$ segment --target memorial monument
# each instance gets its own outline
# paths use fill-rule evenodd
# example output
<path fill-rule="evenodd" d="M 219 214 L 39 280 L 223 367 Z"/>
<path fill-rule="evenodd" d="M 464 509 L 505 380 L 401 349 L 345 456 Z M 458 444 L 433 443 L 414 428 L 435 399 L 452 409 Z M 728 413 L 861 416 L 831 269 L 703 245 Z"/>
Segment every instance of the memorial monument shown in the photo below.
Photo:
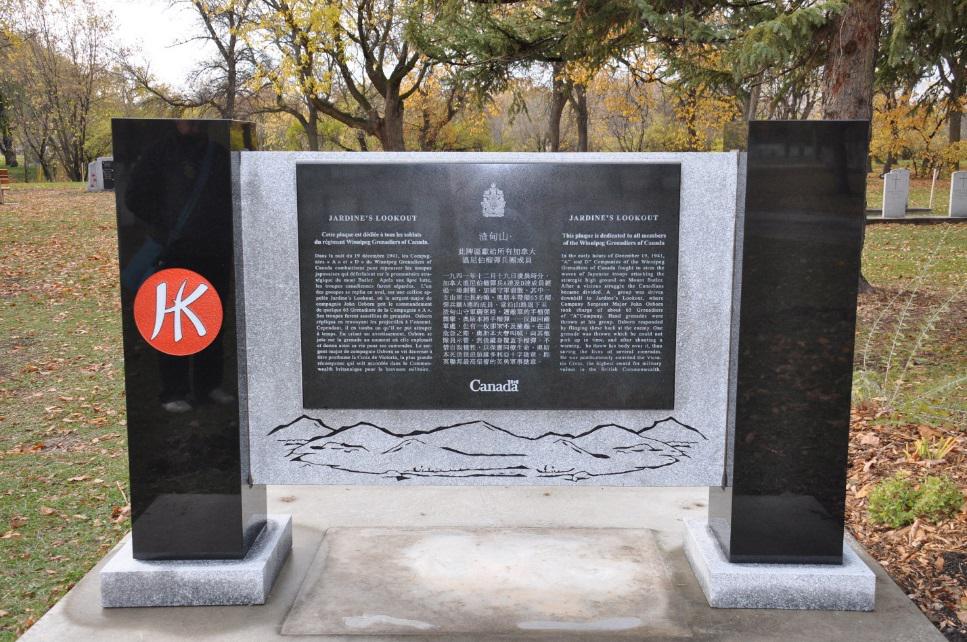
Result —
<path fill-rule="evenodd" d="M 843 538 L 846 452 L 868 124 L 864 122 L 751 122 L 747 152 L 608 154 L 293 153 L 252 151 L 252 126 L 235 122 L 115 120 L 114 135 L 132 492 L 133 539 L 101 572 L 104 606 L 257 603 L 264 600 L 292 542 L 289 517 L 265 515 L 264 484 L 473 485 L 708 486 L 711 494 L 710 519 L 688 524 L 688 557 L 713 607 L 872 609 L 874 577 Z"/>

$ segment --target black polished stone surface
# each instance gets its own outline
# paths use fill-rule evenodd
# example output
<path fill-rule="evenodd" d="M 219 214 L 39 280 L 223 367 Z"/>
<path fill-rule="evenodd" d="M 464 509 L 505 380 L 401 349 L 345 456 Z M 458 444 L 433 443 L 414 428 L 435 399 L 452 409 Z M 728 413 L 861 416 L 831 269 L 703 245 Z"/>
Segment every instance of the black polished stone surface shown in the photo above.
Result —
<path fill-rule="evenodd" d="M 868 126 L 866 121 L 750 122 L 749 126 L 748 165 L 734 435 L 730 436 L 730 464 L 725 488 L 710 490 L 709 523 L 731 562 L 772 563 L 842 563 L 848 435 L 857 290 L 864 219 Z"/>
<path fill-rule="evenodd" d="M 119 249 L 134 556 L 138 559 L 210 559 L 243 557 L 265 522 L 265 486 L 249 486 L 241 454 L 235 303 L 235 277 L 231 171 L 231 152 L 253 148 L 254 127 L 249 123 L 225 121 L 115 119 L 112 124 Z M 204 276 L 221 297 L 224 317 L 219 333 L 207 348 L 190 356 L 171 356 L 157 351 L 139 334 L 132 309 L 137 288 L 147 276 L 166 268 L 186 268 Z M 179 413 L 164 409 L 163 403 L 181 401 L 192 409 Z"/>
<path fill-rule="evenodd" d="M 681 166 L 675 163 L 586 164 L 582 163 L 308 164 L 297 165 L 304 406 L 308 408 L 507 409 L 674 409 Z M 485 385 L 503 386 L 487 393 Z"/>

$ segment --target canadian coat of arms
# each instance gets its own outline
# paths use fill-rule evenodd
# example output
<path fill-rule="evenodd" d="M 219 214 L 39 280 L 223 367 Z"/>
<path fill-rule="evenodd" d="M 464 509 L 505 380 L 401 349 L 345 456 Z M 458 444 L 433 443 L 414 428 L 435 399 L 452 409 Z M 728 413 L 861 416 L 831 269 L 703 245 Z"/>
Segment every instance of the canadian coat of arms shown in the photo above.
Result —
<path fill-rule="evenodd" d="M 483 217 L 504 217 L 505 200 L 502 191 L 496 187 L 496 183 L 492 183 L 490 187 L 484 194 L 481 202 Z"/>

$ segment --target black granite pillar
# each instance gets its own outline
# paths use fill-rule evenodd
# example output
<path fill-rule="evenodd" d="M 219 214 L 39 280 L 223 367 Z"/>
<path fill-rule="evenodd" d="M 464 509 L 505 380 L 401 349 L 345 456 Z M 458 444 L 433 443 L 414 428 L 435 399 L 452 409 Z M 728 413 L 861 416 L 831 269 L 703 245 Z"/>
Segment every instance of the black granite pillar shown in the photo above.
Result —
<path fill-rule="evenodd" d="M 798 563 L 841 563 L 856 301 L 865 205 L 865 186 L 869 123 L 864 121 L 750 122 L 749 126 L 746 202 L 734 433 L 730 435 L 726 488 L 710 490 L 709 524 L 731 562 Z"/>
<path fill-rule="evenodd" d="M 134 555 L 137 559 L 214 559 L 243 557 L 265 523 L 265 486 L 250 486 L 241 444 L 235 301 L 235 274 L 231 168 L 231 153 L 253 147 L 253 124 L 229 121 L 116 119 L 112 122 L 114 171 L 117 209 Z M 182 330 L 176 333 L 176 316 Z"/>

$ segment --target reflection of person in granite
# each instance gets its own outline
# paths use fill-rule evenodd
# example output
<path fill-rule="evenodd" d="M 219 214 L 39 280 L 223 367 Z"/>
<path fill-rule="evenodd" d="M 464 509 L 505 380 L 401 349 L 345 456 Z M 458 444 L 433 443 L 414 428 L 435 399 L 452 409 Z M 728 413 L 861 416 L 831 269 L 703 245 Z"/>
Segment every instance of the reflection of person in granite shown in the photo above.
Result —
<path fill-rule="evenodd" d="M 154 272 L 168 268 L 183 268 L 195 271 L 209 280 L 224 302 L 229 284 L 222 275 L 227 272 L 223 265 L 233 260 L 229 236 L 218 230 L 231 225 L 231 198 L 224 186 L 231 180 L 226 151 L 209 138 L 203 123 L 178 120 L 172 133 L 147 150 L 133 166 L 125 196 L 126 206 L 134 215 L 149 225 L 149 238 L 142 249 L 122 270 L 122 282 L 133 290 Z M 191 411 L 192 404 L 208 400 L 223 404 L 233 403 L 235 398 L 221 388 L 223 373 L 223 352 L 220 334 L 208 347 L 195 355 L 184 357 L 157 353 L 162 384 L 161 403 L 166 411 L 177 413 Z"/>

